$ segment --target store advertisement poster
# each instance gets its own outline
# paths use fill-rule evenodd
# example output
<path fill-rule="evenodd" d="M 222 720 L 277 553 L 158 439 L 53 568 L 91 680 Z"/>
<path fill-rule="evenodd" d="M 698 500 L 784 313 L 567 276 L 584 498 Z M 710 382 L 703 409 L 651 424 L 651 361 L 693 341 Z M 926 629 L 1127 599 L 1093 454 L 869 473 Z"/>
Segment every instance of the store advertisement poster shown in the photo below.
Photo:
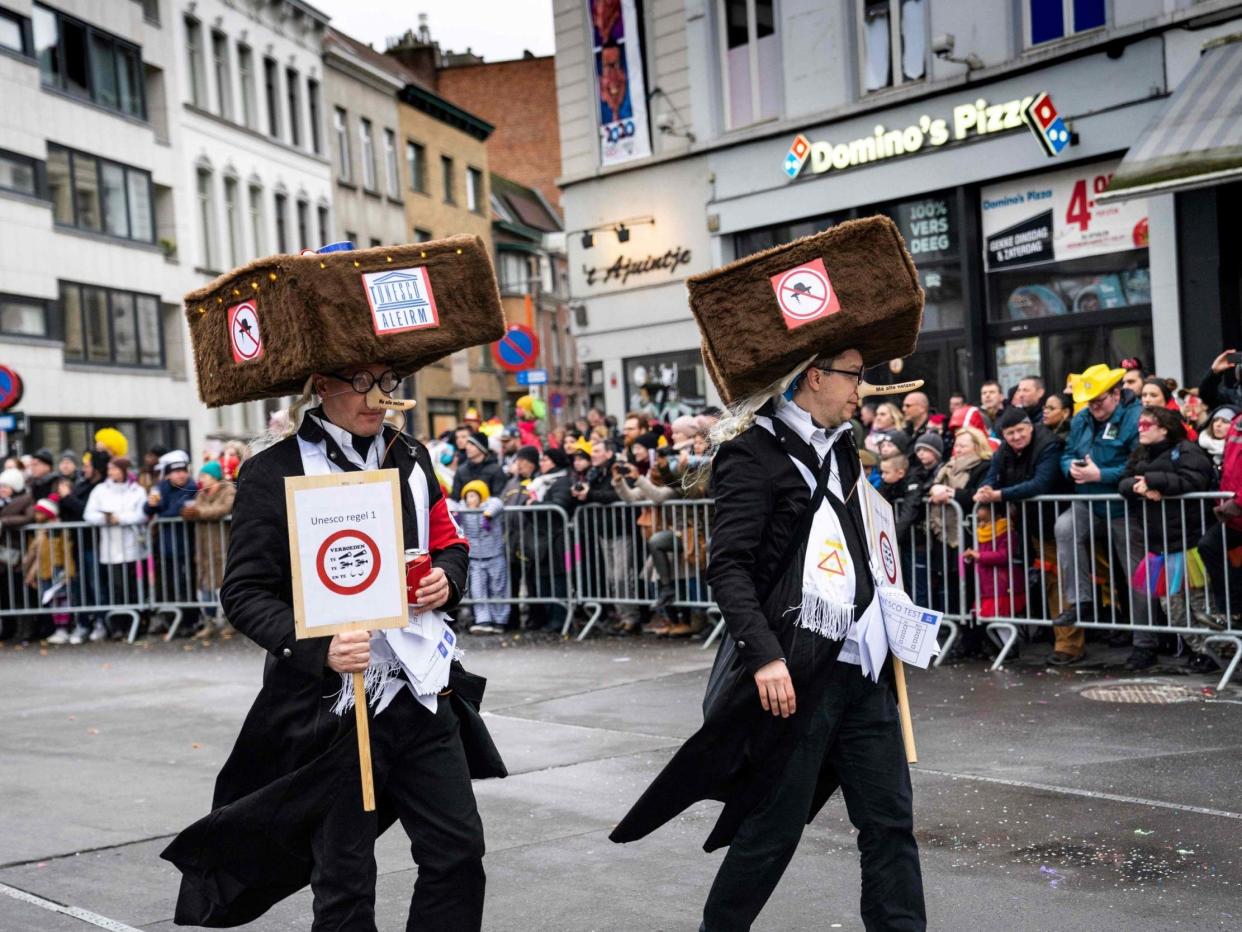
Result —
<path fill-rule="evenodd" d="M 1142 198 L 1106 204 L 1097 203 L 1096 197 L 1107 188 L 1118 163 L 1109 162 L 986 186 L 980 196 L 987 271 L 998 271 L 1146 248 L 1148 244 L 1147 202 Z M 1103 294 L 1100 300 L 1106 304 L 1108 296 Z"/>
<path fill-rule="evenodd" d="M 634 0 L 585 0 L 592 31 L 596 97 L 598 104 L 601 153 L 601 165 L 605 167 L 649 156 L 651 151 L 637 13 Z"/>

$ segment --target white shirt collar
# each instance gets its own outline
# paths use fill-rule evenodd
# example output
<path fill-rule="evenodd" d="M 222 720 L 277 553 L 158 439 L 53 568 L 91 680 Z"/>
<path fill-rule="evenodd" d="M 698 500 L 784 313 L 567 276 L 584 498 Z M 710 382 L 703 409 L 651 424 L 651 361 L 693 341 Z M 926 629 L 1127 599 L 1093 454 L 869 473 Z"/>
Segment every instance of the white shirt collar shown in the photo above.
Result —
<path fill-rule="evenodd" d="M 374 439 L 364 461 L 353 445 L 351 434 L 334 424 L 326 418 L 308 414 L 307 416 L 314 417 L 316 422 L 337 444 L 345 456 L 350 462 L 364 470 L 380 468 L 380 460 L 383 450 L 383 441 L 382 430 Z"/>
<path fill-rule="evenodd" d="M 802 440 L 812 447 L 821 462 L 840 436 L 847 430 L 852 429 L 848 421 L 829 432 L 828 430 L 815 424 L 809 412 L 802 408 L 795 402 L 779 399 L 775 414 L 779 418 L 796 432 Z"/>

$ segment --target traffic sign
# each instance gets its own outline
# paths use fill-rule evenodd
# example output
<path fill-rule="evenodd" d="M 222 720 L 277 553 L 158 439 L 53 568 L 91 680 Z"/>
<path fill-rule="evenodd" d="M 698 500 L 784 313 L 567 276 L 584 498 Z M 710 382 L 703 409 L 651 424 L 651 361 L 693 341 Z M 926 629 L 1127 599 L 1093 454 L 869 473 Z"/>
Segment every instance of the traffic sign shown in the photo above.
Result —
<path fill-rule="evenodd" d="M 553 392 L 549 398 L 549 404 L 554 410 L 558 410 L 564 407 L 565 403 L 565 398 L 563 394 L 559 392 Z"/>
<path fill-rule="evenodd" d="M 21 379 L 17 372 L 9 367 L 0 365 L 0 410 L 8 410 L 20 403 L 24 391 L 24 387 Z"/>
<path fill-rule="evenodd" d="M 516 378 L 517 384 L 525 386 L 534 386 L 547 384 L 548 378 L 548 374 L 546 369 L 528 369 L 517 373 Z"/>
<path fill-rule="evenodd" d="M 493 357 L 499 367 L 510 372 L 519 372 L 533 366 L 539 354 L 539 339 L 531 328 L 520 324 L 511 324 L 504 336 L 492 346 Z"/>
<path fill-rule="evenodd" d="M 22 432 L 26 431 L 26 415 L 23 413 L 11 413 L 0 415 L 0 431 L 9 433 Z"/>

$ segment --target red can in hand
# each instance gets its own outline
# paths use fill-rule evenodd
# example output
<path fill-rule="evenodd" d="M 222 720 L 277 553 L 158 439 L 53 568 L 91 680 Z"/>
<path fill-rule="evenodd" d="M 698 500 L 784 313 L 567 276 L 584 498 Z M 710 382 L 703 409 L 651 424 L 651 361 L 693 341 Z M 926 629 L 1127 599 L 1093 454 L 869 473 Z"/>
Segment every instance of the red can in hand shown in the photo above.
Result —
<path fill-rule="evenodd" d="M 432 569 L 431 560 L 428 551 L 421 549 L 409 549 L 404 552 L 406 568 L 407 599 L 411 607 L 416 605 L 416 593 Z"/>

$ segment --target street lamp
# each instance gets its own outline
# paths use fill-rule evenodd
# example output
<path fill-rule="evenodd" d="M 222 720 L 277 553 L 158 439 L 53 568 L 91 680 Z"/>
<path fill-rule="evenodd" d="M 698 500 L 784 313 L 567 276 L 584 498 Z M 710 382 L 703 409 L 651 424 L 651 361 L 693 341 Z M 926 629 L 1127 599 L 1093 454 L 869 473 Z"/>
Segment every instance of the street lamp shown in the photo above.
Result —
<path fill-rule="evenodd" d="M 617 226 L 615 231 L 617 236 L 618 242 L 625 243 L 629 241 L 630 237 L 630 231 L 623 222 Z"/>
<path fill-rule="evenodd" d="M 583 232 L 581 240 L 582 249 L 589 249 L 593 247 L 594 238 L 592 232 L 588 230 Z"/>

